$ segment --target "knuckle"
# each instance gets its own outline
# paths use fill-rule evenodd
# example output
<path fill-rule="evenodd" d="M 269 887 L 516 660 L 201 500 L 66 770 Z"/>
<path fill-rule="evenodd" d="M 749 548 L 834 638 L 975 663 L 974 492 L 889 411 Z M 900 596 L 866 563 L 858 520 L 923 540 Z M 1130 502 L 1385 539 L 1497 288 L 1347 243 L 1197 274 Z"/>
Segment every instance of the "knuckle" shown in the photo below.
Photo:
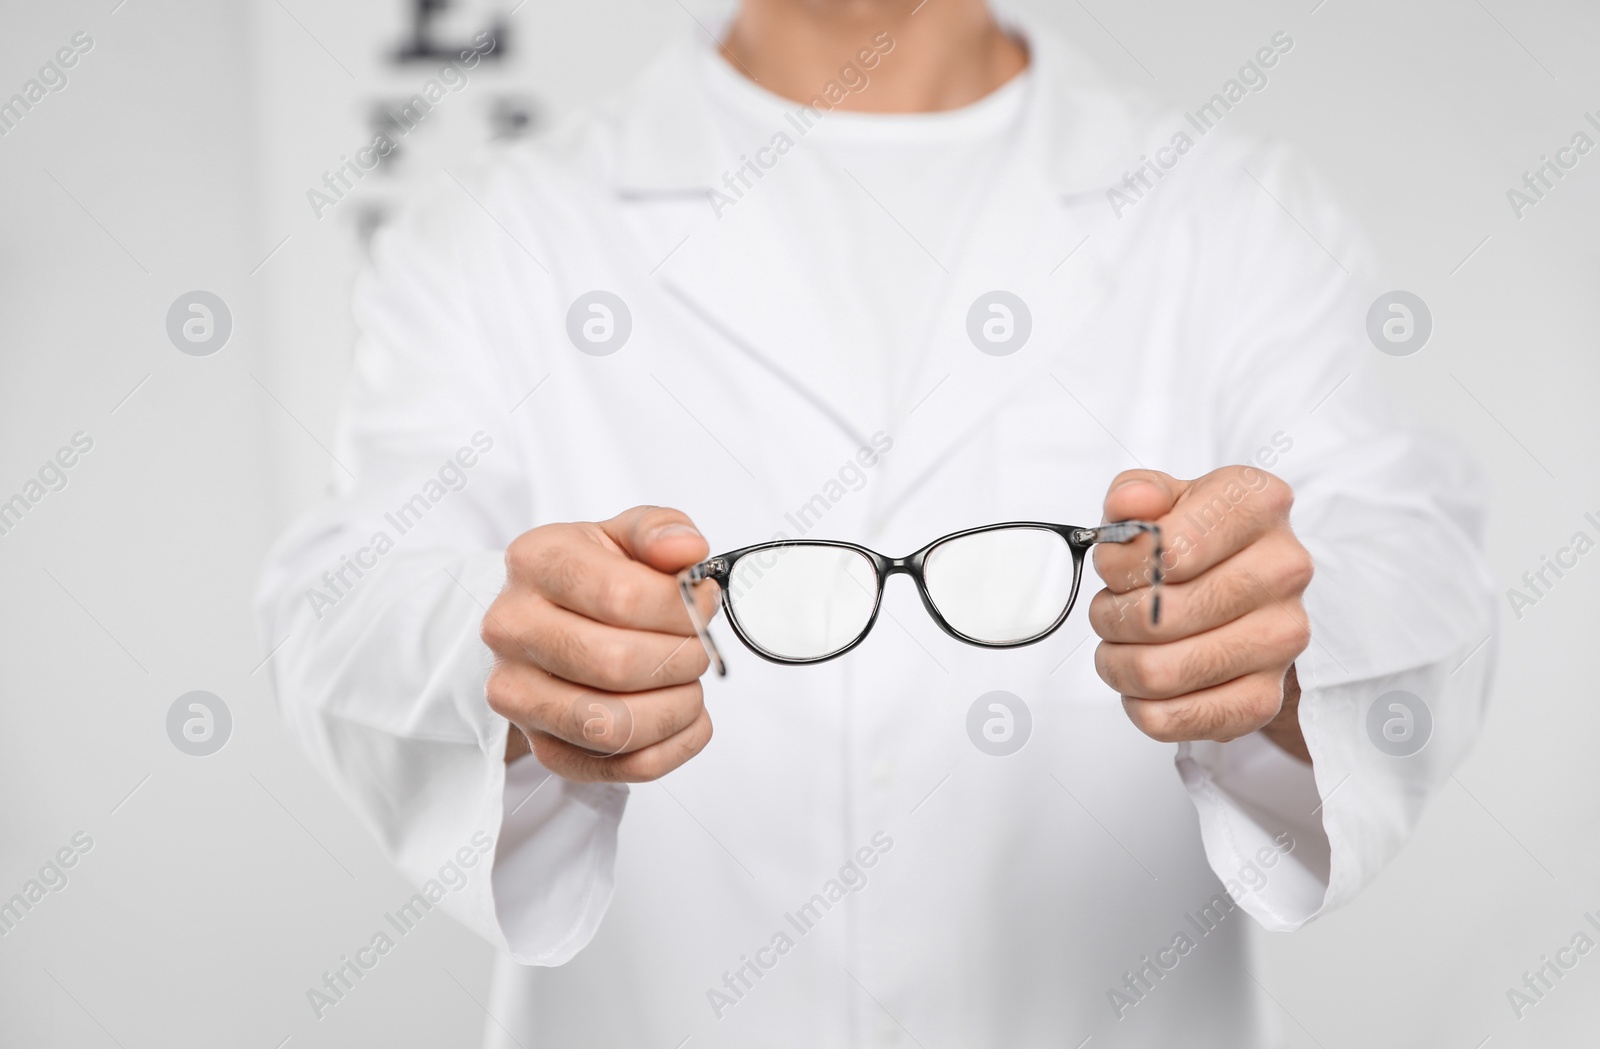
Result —
<path fill-rule="evenodd" d="M 1282 688 L 1269 681 L 1263 681 L 1252 685 L 1246 689 L 1241 706 L 1242 713 L 1250 719 L 1256 727 L 1266 724 L 1276 717 L 1282 708 L 1283 696 Z"/>
<path fill-rule="evenodd" d="M 522 721 L 527 731 L 544 733 L 560 739 L 567 728 L 567 719 L 558 702 L 550 694 L 538 695 L 530 695 L 525 699 L 522 715 Z"/>
<path fill-rule="evenodd" d="M 1154 733 L 1155 726 L 1150 708 L 1152 704 L 1148 701 L 1123 697 L 1122 703 L 1127 717 L 1142 734 L 1155 738 Z"/>
<path fill-rule="evenodd" d="M 605 659 L 587 661 L 582 665 L 585 679 L 589 683 L 602 690 L 615 693 L 628 691 L 626 675 L 621 672 L 613 661 Z"/>
<path fill-rule="evenodd" d="M 582 665 L 590 677 L 599 687 L 612 692 L 631 692 L 638 649 L 626 638 L 607 637 L 601 640 L 584 644 L 584 655 Z"/>
<path fill-rule="evenodd" d="M 1209 687 L 1232 677 L 1236 672 L 1232 667 L 1241 654 L 1239 650 L 1215 643 L 1196 643 L 1195 647 L 1185 655 L 1182 674 L 1179 681 L 1171 687 L 1173 692 L 1190 692 Z"/>
<path fill-rule="evenodd" d="M 1163 721 L 1155 725 L 1143 729 L 1146 735 L 1157 742 L 1169 744 L 1185 742 L 1189 739 L 1187 735 L 1173 727 L 1170 722 Z"/>
<path fill-rule="evenodd" d="M 555 668 L 560 669 L 562 677 L 575 677 L 574 671 L 580 671 L 589 668 L 593 660 L 590 645 L 577 633 L 569 629 L 555 628 L 540 638 L 541 655 Z"/>
<path fill-rule="evenodd" d="M 633 735 L 633 723 L 630 709 L 625 703 L 609 702 L 593 695 L 582 695 L 573 701 L 566 714 L 572 736 L 581 740 L 586 748 L 612 753 L 628 744 Z"/>
<path fill-rule="evenodd" d="M 491 606 L 481 622 L 479 634 L 481 642 L 492 651 L 500 653 L 510 646 L 510 632 L 504 625 L 498 612 L 501 608 L 501 602 L 497 599 Z"/>
<path fill-rule="evenodd" d="M 1241 606 L 1246 589 L 1252 584 L 1248 578 L 1224 572 L 1210 574 L 1215 578 L 1208 577 L 1204 583 L 1195 587 L 1194 602 L 1195 614 L 1201 622 L 1208 624 L 1225 622 L 1233 610 Z"/>
<path fill-rule="evenodd" d="M 1124 675 L 1118 663 L 1116 643 L 1103 641 L 1095 649 L 1094 662 L 1097 673 L 1108 687 L 1121 694 L 1126 694 L 1127 690 L 1124 686 Z"/>
<path fill-rule="evenodd" d="M 642 588 L 624 572 L 613 572 L 602 576 L 594 585 L 596 606 L 602 617 L 613 622 L 630 622 L 636 619 L 643 603 Z"/>
<path fill-rule="evenodd" d="M 710 669 L 710 659 L 709 654 L 704 647 L 698 644 L 691 644 L 684 647 L 688 652 L 697 686 L 698 688 L 698 679 Z"/>
<path fill-rule="evenodd" d="M 1167 743 L 1217 738 L 1222 732 L 1228 722 L 1228 712 L 1219 702 L 1173 704 L 1168 712 L 1166 728 Z"/>
<path fill-rule="evenodd" d="M 1283 571 L 1284 575 L 1283 584 L 1297 594 L 1304 591 L 1311 582 L 1315 572 L 1315 565 L 1312 556 L 1303 546 L 1296 542 L 1293 549 L 1284 559 Z"/>
<path fill-rule="evenodd" d="M 1215 596 L 1218 615 L 1222 617 L 1241 615 L 1264 601 L 1271 602 L 1268 589 L 1255 574 L 1248 572 L 1229 572 L 1221 577 L 1225 582 L 1219 587 Z"/>
<path fill-rule="evenodd" d="M 1275 513 L 1281 515 L 1287 515 L 1294 503 L 1294 492 L 1290 485 L 1275 476 L 1268 474 L 1269 479 L 1263 494 L 1266 498 L 1269 508 Z"/>
<path fill-rule="evenodd" d="M 610 718 L 604 705 L 591 694 L 581 693 L 565 703 L 544 704 L 536 714 L 536 720 L 539 725 L 573 745 L 588 750 L 598 750 L 603 748 Z"/>
<path fill-rule="evenodd" d="M 1143 653 L 1135 651 L 1129 653 L 1125 659 L 1119 675 L 1119 690 L 1125 693 L 1141 697 L 1151 696 L 1153 681 L 1153 670 Z"/>
<path fill-rule="evenodd" d="M 692 731 L 687 732 L 680 748 L 679 756 L 675 764 L 681 765 L 701 753 L 709 744 L 713 735 L 713 727 L 709 717 L 701 714 L 690 727 Z"/>
<path fill-rule="evenodd" d="M 525 531 L 510 542 L 506 549 L 505 563 L 509 578 L 525 578 L 536 570 L 548 549 L 554 526 L 546 525 Z"/>
<path fill-rule="evenodd" d="M 669 738 L 692 726 L 704 713 L 703 687 L 698 679 L 673 689 L 672 702 L 662 704 L 662 719 L 658 736 L 663 739 Z"/>
<path fill-rule="evenodd" d="M 1218 624 L 1231 622 L 1264 607 L 1276 607 L 1284 598 L 1272 579 L 1263 577 L 1259 571 L 1244 570 L 1236 571 L 1225 567 L 1212 574 L 1216 576 L 1215 584 L 1206 596 L 1211 622 Z"/>
<path fill-rule="evenodd" d="M 610 777 L 618 781 L 641 782 L 652 782 L 659 779 L 677 766 L 661 753 L 661 748 L 652 747 L 613 759 L 605 762 Z"/>
<path fill-rule="evenodd" d="M 651 749 L 660 752 L 661 775 L 676 769 L 702 752 L 709 743 L 713 734 L 712 722 L 702 710 L 686 725 L 680 736 L 667 746 Z"/>
<path fill-rule="evenodd" d="M 636 504 L 612 518 L 612 522 L 631 522 L 635 524 L 641 524 L 663 508 L 655 504 Z"/>
<path fill-rule="evenodd" d="M 1115 602 L 1107 590 L 1103 589 L 1094 595 L 1089 604 L 1088 615 L 1090 626 L 1100 638 L 1105 639 L 1119 626 Z"/>
<path fill-rule="evenodd" d="M 655 741 L 659 742 L 673 737 L 692 724 L 696 714 L 670 703 L 663 705 L 652 728 Z"/>
<path fill-rule="evenodd" d="M 1182 657 L 1176 657 L 1165 651 L 1165 646 L 1147 646 L 1136 652 L 1130 663 L 1130 681 L 1140 694 L 1151 696 L 1164 696 L 1180 690 L 1185 676 Z"/>
<path fill-rule="evenodd" d="M 569 593 L 582 584 L 583 578 L 582 566 L 566 551 L 551 544 L 540 548 L 533 556 L 532 571 L 536 581 L 535 586 L 542 593 L 556 595 Z"/>
<path fill-rule="evenodd" d="M 1222 584 L 1211 593 L 1213 622 L 1228 622 L 1247 612 L 1267 597 L 1261 593 L 1261 585 L 1246 572 L 1231 572 L 1222 578 Z"/>
<path fill-rule="evenodd" d="M 1274 646 L 1277 652 L 1292 656 L 1297 655 L 1307 647 L 1311 639 L 1311 628 L 1302 605 L 1298 602 L 1289 603 L 1286 613 L 1278 617 L 1273 634 Z"/>
<path fill-rule="evenodd" d="M 1097 544 L 1092 551 L 1092 558 L 1096 572 L 1109 589 L 1116 593 L 1126 592 L 1138 586 L 1141 566 L 1130 551 L 1120 546 L 1115 548 L 1107 544 Z"/>
<path fill-rule="evenodd" d="M 1135 700 L 1124 700 L 1124 706 L 1130 719 L 1141 732 L 1160 743 L 1175 743 L 1190 738 L 1183 725 L 1189 716 L 1180 709 L 1165 701 Z"/>
<path fill-rule="evenodd" d="M 675 646 L 665 657 L 658 660 L 652 655 L 647 663 L 642 659 L 636 668 L 641 676 L 647 670 L 649 675 L 644 688 L 661 688 L 698 681 L 710 666 L 709 654 L 693 637 L 685 637 L 678 641 Z"/>
<path fill-rule="evenodd" d="M 628 782 L 632 778 L 626 774 L 625 760 L 632 755 L 608 756 L 602 753 L 594 753 L 585 748 L 570 747 L 574 763 L 581 771 L 581 780 L 588 782 Z"/>
<path fill-rule="evenodd" d="M 1152 481 L 1152 475 L 1150 471 L 1142 469 L 1128 469 L 1120 472 L 1113 477 L 1106 490 L 1106 502 L 1110 501 L 1112 492 L 1128 481 Z"/>
<path fill-rule="evenodd" d="M 504 563 L 508 579 L 518 578 L 528 563 L 530 555 L 529 546 L 531 542 L 531 533 L 525 532 L 514 539 L 507 545 L 504 556 Z"/>
<path fill-rule="evenodd" d="M 1204 723 L 1207 719 L 1195 708 L 1171 703 L 1160 706 L 1161 715 L 1158 728 L 1160 734 L 1157 738 L 1164 742 L 1179 742 L 1196 738 L 1197 733 L 1203 734 Z"/>
<path fill-rule="evenodd" d="M 678 510 L 666 507 L 652 505 L 642 508 L 637 521 L 637 527 L 640 534 L 645 534 L 669 524 L 687 522 L 686 516 Z"/>
<path fill-rule="evenodd" d="M 504 665 L 497 663 L 488 676 L 485 686 L 485 696 L 490 709 L 500 716 L 515 721 L 517 714 L 521 713 L 519 700 L 521 692 L 513 684 L 510 673 Z"/>
<path fill-rule="evenodd" d="M 570 747 L 542 731 L 534 731 L 528 733 L 531 750 L 539 764 L 568 779 L 577 779 L 575 764 L 571 759 Z"/>
<path fill-rule="evenodd" d="M 1159 630 L 1150 624 L 1148 605 L 1149 590 L 1140 589 L 1126 594 L 1114 594 L 1108 590 L 1102 591 L 1105 597 L 1100 607 L 1097 631 L 1103 638 L 1115 634 L 1117 639 L 1135 643 L 1152 642 L 1159 634 Z M 1091 619 L 1094 623 L 1095 606 L 1091 603 Z M 1173 619 L 1170 613 L 1164 619 L 1169 622 Z"/>

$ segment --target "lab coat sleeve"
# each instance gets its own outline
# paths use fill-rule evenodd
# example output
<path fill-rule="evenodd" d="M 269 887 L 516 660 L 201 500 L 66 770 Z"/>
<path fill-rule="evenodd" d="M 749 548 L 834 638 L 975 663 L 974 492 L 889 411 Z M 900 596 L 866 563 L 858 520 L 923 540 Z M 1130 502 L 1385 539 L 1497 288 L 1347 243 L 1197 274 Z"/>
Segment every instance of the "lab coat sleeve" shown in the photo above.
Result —
<path fill-rule="evenodd" d="M 1280 150 L 1219 151 L 1198 181 L 1211 196 L 1193 213 L 1205 216 L 1196 237 L 1204 259 L 1198 330 L 1210 344 L 1203 356 L 1211 392 L 1216 463 L 1251 463 L 1284 478 L 1296 493 L 1290 524 L 1315 561 L 1315 576 L 1304 596 L 1312 642 L 1295 664 L 1302 692 L 1298 717 L 1314 763 L 1309 769 L 1260 735 L 1180 746 L 1176 765 L 1196 807 L 1208 861 L 1242 906 L 1270 930 L 1290 930 L 1354 897 L 1404 845 L 1427 803 L 1461 760 L 1483 718 L 1493 657 L 1493 586 L 1480 545 L 1483 498 L 1474 471 L 1451 446 L 1415 431 L 1384 395 L 1376 369 L 1393 362 L 1367 337 L 1367 312 L 1384 291 L 1363 243 Z"/>
<path fill-rule="evenodd" d="M 616 784 L 579 785 L 551 776 L 530 755 L 507 770 L 503 760 L 510 724 L 489 709 L 484 693 L 492 657 L 480 638 L 480 622 L 505 581 L 503 552 L 510 540 L 537 522 L 512 407 L 528 391 L 512 388 L 501 364 L 506 312 L 483 300 L 518 282 L 535 291 L 544 277 L 460 187 L 449 184 L 376 239 L 373 267 L 358 285 L 355 305 L 360 334 L 334 445 L 334 499 L 290 531 L 271 554 L 258 595 L 258 614 L 279 704 L 294 735 L 379 838 L 402 872 L 434 902 L 525 964 L 559 965 L 590 941 L 611 899 L 617 830 L 627 790 Z M 484 201 L 493 188 L 469 177 L 473 196 Z"/>

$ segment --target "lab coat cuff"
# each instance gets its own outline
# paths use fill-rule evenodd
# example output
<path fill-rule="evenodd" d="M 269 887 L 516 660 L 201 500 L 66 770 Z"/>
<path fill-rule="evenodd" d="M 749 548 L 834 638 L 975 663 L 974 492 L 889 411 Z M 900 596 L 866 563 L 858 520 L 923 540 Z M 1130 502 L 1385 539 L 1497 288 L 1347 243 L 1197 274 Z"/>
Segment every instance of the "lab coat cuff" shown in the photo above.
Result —
<path fill-rule="evenodd" d="M 504 767 L 492 877 L 493 906 L 502 944 L 514 961 L 529 966 L 562 966 L 592 940 L 611 902 L 614 890 L 618 830 L 628 793 L 626 785 L 609 783 L 576 783 L 557 777 L 529 754 Z"/>
<path fill-rule="evenodd" d="M 397 755 L 374 749 L 372 760 L 395 766 L 386 774 L 354 777 L 370 791 L 369 806 L 392 815 L 387 821 L 401 867 L 420 884 L 421 908 L 436 903 L 525 965 L 558 965 L 568 960 L 591 939 L 611 899 L 617 829 L 627 788 L 615 784 L 579 785 L 551 776 L 529 755 L 508 766 L 504 760 L 511 724 L 489 708 L 484 688 L 493 657 L 479 639 L 475 612 L 489 605 L 505 583 L 504 559 L 500 554 L 487 552 L 452 561 L 442 593 L 461 607 L 432 617 L 451 626 L 446 654 L 434 666 L 428 692 L 449 696 L 464 733 L 441 739 L 437 731 L 407 739 Z M 389 797 L 396 783 L 410 790 L 403 805 Z"/>
<path fill-rule="evenodd" d="M 1292 931 L 1322 912 L 1328 904 L 1331 845 L 1321 819 L 1323 794 L 1319 790 L 1320 771 L 1292 757 L 1259 732 L 1225 743 L 1204 741 L 1180 744 L 1176 759 L 1179 774 L 1197 810 L 1204 851 L 1213 870 L 1230 896 L 1268 931 Z"/>

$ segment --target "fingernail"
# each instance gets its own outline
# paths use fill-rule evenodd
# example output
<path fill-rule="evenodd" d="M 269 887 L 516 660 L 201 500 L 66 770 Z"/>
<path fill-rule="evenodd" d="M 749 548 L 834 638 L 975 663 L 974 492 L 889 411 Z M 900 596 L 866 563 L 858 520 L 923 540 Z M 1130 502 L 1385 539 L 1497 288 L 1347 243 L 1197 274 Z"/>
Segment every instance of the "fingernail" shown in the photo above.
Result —
<path fill-rule="evenodd" d="M 673 523 L 660 527 L 652 533 L 651 539 L 662 539 L 680 535 L 686 535 L 700 537 L 701 533 L 691 525 L 680 523 Z"/>
<path fill-rule="evenodd" d="M 1132 485 L 1144 484 L 1152 486 L 1153 482 L 1147 478 L 1137 477 L 1127 479 L 1117 484 L 1113 487 L 1112 491 L 1117 491 Z"/>

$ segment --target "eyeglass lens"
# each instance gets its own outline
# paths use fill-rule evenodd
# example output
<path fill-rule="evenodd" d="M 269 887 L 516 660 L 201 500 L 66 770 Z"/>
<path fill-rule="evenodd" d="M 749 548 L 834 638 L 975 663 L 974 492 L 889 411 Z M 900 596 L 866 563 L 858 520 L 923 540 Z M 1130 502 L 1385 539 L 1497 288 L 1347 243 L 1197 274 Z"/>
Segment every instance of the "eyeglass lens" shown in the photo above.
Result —
<path fill-rule="evenodd" d="M 1011 644 L 1036 638 L 1051 628 L 1061 617 L 1070 599 L 1075 571 L 1073 552 L 1066 539 L 1055 532 L 1038 528 L 1005 528 L 949 539 L 930 550 L 923 565 L 928 596 L 949 625 L 963 635 L 989 644 Z"/>
<path fill-rule="evenodd" d="M 787 659 L 816 659 L 848 647 L 868 626 L 876 601 L 879 580 L 873 563 L 857 551 L 839 547 L 793 544 L 754 551 L 734 563 L 726 596 L 729 607 L 746 637 L 768 653 Z"/>

